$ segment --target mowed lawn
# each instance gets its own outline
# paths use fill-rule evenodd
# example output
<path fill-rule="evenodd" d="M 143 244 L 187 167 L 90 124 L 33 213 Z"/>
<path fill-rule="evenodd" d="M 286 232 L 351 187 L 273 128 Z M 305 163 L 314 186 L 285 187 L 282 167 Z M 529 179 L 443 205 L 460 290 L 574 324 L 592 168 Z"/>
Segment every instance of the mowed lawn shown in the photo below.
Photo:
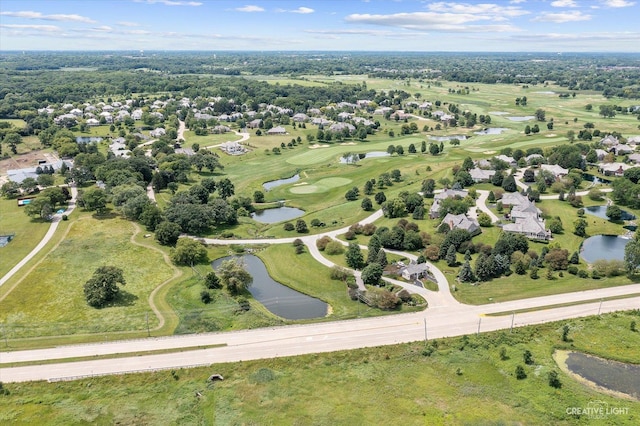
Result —
<path fill-rule="evenodd" d="M 15 234 L 11 242 L 4 247 L 0 247 L 0 277 L 2 277 L 33 249 L 40 241 L 49 229 L 50 223 L 36 220 L 32 220 L 24 213 L 24 209 L 17 206 L 17 200 L 9 200 L 2 197 L 0 200 L 0 235 L 8 235 Z"/>
<path fill-rule="evenodd" d="M 134 227 L 130 222 L 116 218 L 99 220 L 87 216 L 73 223 L 67 236 L 54 251 L 47 256 L 0 304 L 0 321 L 7 325 L 9 338 L 137 330 L 146 328 L 146 314 L 149 313 L 149 324 L 151 328 L 157 326 L 157 319 L 150 310 L 148 299 L 151 292 L 155 287 L 172 276 L 172 270 L 164 261 L 160 253 L 133 244 L 129 241 L 134 232 Z M 122 296 L 116 304 L 102 309 L 96 309 L 88 306 L 83 295 L 83 286 L 97 268 L 106 265 L 122 267 L 127 284 L 122 288 Z"/>

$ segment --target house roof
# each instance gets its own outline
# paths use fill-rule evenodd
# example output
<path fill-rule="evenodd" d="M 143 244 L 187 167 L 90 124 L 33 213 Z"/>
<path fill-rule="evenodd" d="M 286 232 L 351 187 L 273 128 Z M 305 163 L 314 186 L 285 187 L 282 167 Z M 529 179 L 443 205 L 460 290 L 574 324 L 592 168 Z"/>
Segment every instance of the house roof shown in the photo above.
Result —
<path fill-rule="evenodd" d="M 496 171 L 494 170 L 486 170 L 478 168 L 474 168 L 469 170 L 469 173 L 474 180 L 488 180 L 492 178 L 496 173 Z"/>
<path fill-rule="evenodd" d="M 444 218 L 442 222 L 447 224 L 453 229 L 462 229 L 466 230 L 471 233 L 475 232 L 480 228 L 477 220 L 468 218 L 465 214 L 453 215 L 455 214 L 448 213 Z"/>
<path fill-rule="evenodd" d="M 567 175 L 569 170 L 560 166 L 556 164 L 543 164 L 540 166 L 542 170 L 546 170 L 551 172 L 552 173 L 556 176 L 565 175 Z"/>
<path fill-rule="evenodd" d="M 512 232 L 526 234 L 535 234 L 540 235 L 547 234 L 547 230 L 545 228 L 545 222 L 531 217 L 527 217 L 525 218 L 519 219 L 514 223 L 510 223 L 503 226 L 503 230 L 507 232 Z"/>
<path fill-rule="evenodd" d="M 524 196 L 518 192 L 513 192 L 515 193 L 505 193 L 502 197 L 501 201 L 503 205 L 519 205 L 528 202 L 528 198 Z"/>
<path fill-rule="evenodd" d="M 434 199 L 439 200 L 456 197 L 464 198 L 468 195 L 468 191 L 464 190 L 463 190 L 444 189 L 442 192 L 435 194 Z"/>
<path fill-rule="evenodd" d="M 406 272 L 409 275 L 419 274 L 424 272 L 429 271 L 429 267 L 426 263 L 422 263 L 418 264 L 416 263 L 412 263 L 404 267 L 403 274 Z"/>

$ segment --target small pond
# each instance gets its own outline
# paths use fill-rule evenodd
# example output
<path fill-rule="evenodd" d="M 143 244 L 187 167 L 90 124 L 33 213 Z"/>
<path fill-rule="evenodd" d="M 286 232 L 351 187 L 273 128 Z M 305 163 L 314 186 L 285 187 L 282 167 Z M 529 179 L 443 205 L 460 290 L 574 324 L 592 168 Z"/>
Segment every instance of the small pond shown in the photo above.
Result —
<path fill-rule="evenodd" d="M 592 215 L 598 217 L 609 220 L 606 214 L 607 206 L 591 206 L 584 208 L 586 214 Z M 622 215 L 621 220 L 635 220 L 636 216 L 622 209 Z"/>
<path fill-rule="evenodd" d="M 261 259 L 253 255 L 245 255 L 241 257 L 245 263 L 246 269 L 253 277 L 253 282 L 249 289 L 250 292 L 255 299 L 262 304 L 271 312 L 283 318 L 293 320 L 302 319 L 317 318 L 326 316 L 328 311 L 328 305 L 322 301 L 294 290 L 275 281 L 270 277 L 266 268 Z M 222 262 L 237 257 L 235 256 L 223 257 L 212 262 L 212 266 L 215 270 Z"/>
<path fill-rule="evenodd" d="M 446 142 L 455 139 L 462 141 L 467 140 L 467 137 L 464 135 L 452 135 L 450 136 L 429 136 L 429 140 L 434 140 L 440 142 Z"/>
<path fill-rule="evenodd" d="M 362 154 L 355 153 L 350 157 L 344 158 L 346 157 L 341 157 L 340 159 L 340 163 L 345 164 L 350 164 L 354 163 L 352 157 L 357 157 L 359 158 L 354 161 L 356 162 L 360 160 L 361 159 L 367 158 L 371 158 L 386 157 L 391 155 L 387 152 L 381 151 L 372 151 L 364 154 L 364 157 L 362 157 Z"/>
<path fill-rule="evenodd" d="M 589 264 L 601 259 L 608 260 L 624 260 L 624 248 L 630 240 L 619 236 L 607 235 L 597 235 L 589 238 L 583 242 L 580 255 Z"/>
<path fill-rule="evenodd" d="M 605 359 L 578 352 L 569 352 L 565 363 L 569 371 L 599 386 L 609 390 L 619 392 L 640 398 L 640 365 L 624 363 Z"/>
<path fill-rule="evenodd" d="M 299 174 L 295 174 L 295 175 L 289 178 L 284 179 L 280 179 L 272 181 L 266 182 L 263 184 L 263 188 L 267 191 L 268 191 L 276 187 L 287 184 L 297 182 L 300 178 Z"/>
<path fill-rule="evenodd" d="M 506 117 L 508 120 L 518 122 L 528 121 L 533 119 L 536 117 L 532 116 L 509 116 L 511 117 Z"/>
<path fill-rule="evenodd" d="M 83 144 L 92 143 L 98 143 L 100 142 L 104 139 L 100 137 L 91 137 L 79 136 L 77 137 L 76 138 L 76 142 L 79 143 Z"/>
<path fill-rule="evenodd" d="M 498 135 L 507 130 L 509 130 L 506 128 L 486 128 L 481 131 L 475 132 L 475 134 L 480 135 Z"/>
<path fill-rule="evenodd" d="M 606 179 L 592 175 L 593 174 L 583 173 L 582 176 L 583 179 L 590 182 L 607 184 L 611 183 L 611 180 Z"/>
<path fill-rule="evenodd" d="M 266 209 L 257 211 L 251 214 L 251 217 L 258 222 L 271 224 L 291 220 L 302 216 L 306 213 L 302 210 L 297 208 L 289 207 L 282 206 L 282 207 Z"/>

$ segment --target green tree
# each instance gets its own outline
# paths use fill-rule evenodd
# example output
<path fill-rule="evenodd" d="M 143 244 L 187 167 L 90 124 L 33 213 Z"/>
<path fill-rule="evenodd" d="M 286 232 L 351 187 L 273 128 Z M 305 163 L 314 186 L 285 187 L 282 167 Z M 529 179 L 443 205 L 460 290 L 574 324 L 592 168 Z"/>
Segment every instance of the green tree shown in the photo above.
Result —
<path fill-rule="evenodd" d="M 532 354 L 529 350 L 525 350 L 523 354 L 523 360 L 526 365 L 532 365 L 534 364 L 534 360 Z"/>
<path fill-rule="evenodd" d="M 515 373 L 517 380 L 522 380 L 527 378 L 527 375 L 523 366 L 519 365 L 518 365 L 515 370 Z"/>
<path fill-rule="evenodd" d="M 378 263 L 371 263 L 365 267 L 362 271 L 362 276 L 361 274 L 362 279 L 365 284 L 373 285 L 377 285 L 382 277 L 383 271 L 382 266 Z"/>
<path fill-rule="evenodd" d="M 451 267 L 455 266 L 457 264 L 456 251 L 456 247 L 453 245 L 449 245 L 445 257 L 445 262 L 446 260 L 448 266 Z"/>
<path fill-rule="evenodd" d="M 619 206 L 615 205 L 609 205 L 606 210 L 606 215 L 609 219 L 611 221 L 617 221 L 621 220 L 622 216 L 622 211 Z"/>
<path fill-rule="evenodd" d="M 263 203 L 265 198 L 265 197 L 263 192 L 258 190 L 259 191 L 255 191 L 253 195 L 253 201 L 256 203 Z"/>
<path fill-rule="evenodd" d="M 581 237 L 585 237 L 586 235 L 587 220 L 580 218 L 574 221 L 574 234 Z"/>
<path fill-rule="evenodd" d="M 171 256 L 172 260 L 176 265 L 185 266 L 192 266 L 195 264 L 208 262 L 208 257 L 206 247 L 200 242 L 190 238 L 183 238 L 178 240 L 175 247 L 172 251 Z"/>
<path fill-rule="evenodd" d="M 461 268 L 458 277 L 461 282 L 471 282 L 475 280 L 472 269 L 471 268 L 469 260 L 465 260 L 465 262 Z"/>
<path fill-rule="evenodd" d="M 502 187 L 505 191 L 510 192 L 515 192 L 517 191 L 517 187 L 514 176 L 510 174 L 510 175 L 506 176 L 503 181 L 502 183 Z"/>
<path fill-rule="evenodd" d="M 640 236 L 636 233 L 633 238 L 627 243 L 625 247 L 624 260 L 626 268 L 629 273 L 635 273 L 637 269 L 640 265 Z"/>
<path fill-rule="evenodd" d="M 28 216 L 33 217 L 39 217 L 42 219 L 47 220 L 51 219 L 53 212 L 53 207 L 49 200 L 45 197 L 41 196 L 31 200 L 29 204 L 25 205 L 24 211 Z"/>
<path fill-rule="evenodd" d="M 231 259 L 222 262 L 216 271 L 222 283 L 230 294 L 237 295 L 246 291 L 253 282 L 253 277 L 246 270 L 246 266 L 241 259 Z"/>
<path fill-rule="evenodd" d="M 296 221 L 295 228 L 296 232 L 301 233 L 308 233 L 308 228 L 306 223 L 303 219 L 299 219 Z"/>
<path fill-rule="evenodd" d="M 363 266 L 364 262 L 364 258 L 360 248 L 358 244 L 354 242 L 351 242 L 348 247 L 347 251 L 345 255 L 346 262 L 349 267 L 353 269 L 359 269 Z"/>
<path fill-rule="evenodd" d="M 89 305 L 96 308 L 100 308 L 113 301 L 117 296 L 119 292 L 119 285 L 126 285 L 122 269 L 112 266 L 103 266 L 96 269 L 91 277 L 84 285 L 84 295 L 86 300 Z"/>
<path fill-rule="evenodd" d="M 157 225 L 155 232 L 155 239 L 162 245 L 170 246 L 174 246 L 177 242 L 181 233 L 181 229 L 179 225 L 175 223 L 167 221 L 163 221 Z"/>
<path fill-rule="evenodd" d="M 366 197 L 362 200 L 361 205 L 362 209 L 366 211 L 369 211 L 373 209 L 373 205 L 370 198 Z"/>
<path fill-rule="evenodd" d="M 106 192 L 100 188 L 94 187 L 96 188 L 89 188 L 81 192 L 78 196 L 78 205 L 84 208 L 89 211 L 95 211 L 99 214 L 105 213 L 106 209 L 107 199 Z"/>
<path fill-rule="evenodd" d="M 221 282 L 219 278 L 215 272 L 211 271 L 205 275 L 205 286 L 209 289 L 217 289 L 221 288 Z"/>
<path fill-rule="evenodd" d="M 548 372 L 548 382 L 551 387 L 558 389 L 562 387 L 562 384 L 558 376 L 558 374 L 555 370 Z"/>
<path fill-rule="evenodd" d="M 384 269 L 388 264 L 387 256 L 385 250 L 381 249 L 379 249 L 377 254 L 375 262 L 381 265 L 382 268 Z"/>

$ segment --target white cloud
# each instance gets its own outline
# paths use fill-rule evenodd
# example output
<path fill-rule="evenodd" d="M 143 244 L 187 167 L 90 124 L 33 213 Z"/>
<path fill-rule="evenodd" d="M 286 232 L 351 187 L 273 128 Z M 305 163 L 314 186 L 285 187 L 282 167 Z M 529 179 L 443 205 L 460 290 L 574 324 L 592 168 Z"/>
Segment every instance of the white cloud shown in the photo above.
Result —
<path fill-rule="evenodd" d="M 517 4 L 526 3 L 526 0 L 512 0 L 508 2 L 511 4 Z"/>
<path fill-rule="evenodd" d="M 293 13 L 306 14 L 310 14 L 315 12 L 314 9 L 313 9 L 306 7 L 298 7 L 300 8 L 290 11 Z"/>
<path fill-rule="evenodd" d="M 446 13 L 424 12 L 416 12 L 412 13 L 400 13 L 387 15 L 355 14 L 350 15 L 345 18 L 346 22 L 386 26 L 397 27 L 409 30 L 430 31 L 484 32 L 493 31 L 497 32 L 516 31 L 519 29 L 509 25 L 466 25 L 473 22 L 482 21 L 494 22 L 502 19 L 490 13 L 485 15 L 474 13 Z"/>
<path fill-rule="evenodd" d="M 100 32 L 112 32 L 113 30 L 113 28 L 109 26 L 104 25 L 102 26 L 91 28 L 91 31 Z"/>
<path fill-rule="evenodd" d="M 578 7 L 577 3 L 573 0 L 556 0 L 551 3 L 552 8 L 553 7 L 564 8 L 571 8 Z"/>
<path fill-rule="evenodd" d="M 20 11 L 16 12 L 0 12 L 0 15 L 5 16 L 29 19 L 34 19 L 56 21 L 78 22 L 85 23 L 96 23 L 96 21 L 91 19 L 90 18 L 75 14 L 57 14 L 45 15 L 39 12 L 29 11 Z"/>
<path fill-rule="evenodd" d="M 265 9 L 259 6 L 253 5 L 248 5 L 234 9 L 237 11 L 242 12 L 249 12 L 247 13 L 256 12 L 263 12 L 266 10 Z"/>
<path fill-rule="evenodd" d="M 3 28 L 15 30 L 33 30 L 45 32 L 57 32 L 62 31 L 60 27 L 53 25 L 40 25 L 18 24 L 0 24 L 0 28 Z"/>
<path fill-rule="evenodd" d="M 436 2 L 427 6 L 430 11 L 443 13 L 466 14 L 481 14 L 486 15 L 490 14 L 496 17 L 517 17 L 531 13 L 517 6 L 503 6 L 495 4 L 482 3 L 477 4 L 446 2 Z"/>
<path fill-rule="evenodd" d="M 140 25 L 139 23 L 127 21 L 121 21 L 117 22 L 118 25 L 126 27 L 139 27 Z"/>
<path fill-rule="evenodd" d="M 629 7 L 635 5 L 635 2 L 631 1 L 623 0 L 602 0 L 602 3 L 607 7 L 614 8 L 618 8 Z"/>
<path fill-rule="evenodd" d="M 561 23 L 582 21 L 586 21 L 591 20 L 592 16 L 584 14 L 579 11 L 574 11 L 570 12 L 562 12 L 558 13 L 544 12 L 538 16 L 531 20 L 537 22 L 542 22 Z"/>
<path fill-rule="evenodd" d="M 195 1 L 183 1 L 163 0 L 133 0 L 137 3 L 158 4 L 162 4 L 168 6 L 200 6 L 204 3 Z"/>

